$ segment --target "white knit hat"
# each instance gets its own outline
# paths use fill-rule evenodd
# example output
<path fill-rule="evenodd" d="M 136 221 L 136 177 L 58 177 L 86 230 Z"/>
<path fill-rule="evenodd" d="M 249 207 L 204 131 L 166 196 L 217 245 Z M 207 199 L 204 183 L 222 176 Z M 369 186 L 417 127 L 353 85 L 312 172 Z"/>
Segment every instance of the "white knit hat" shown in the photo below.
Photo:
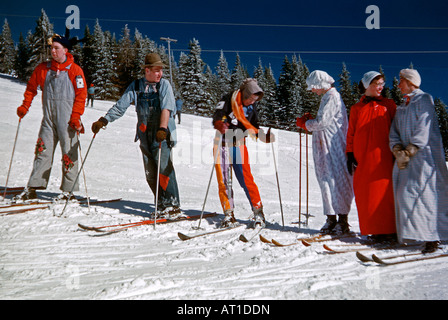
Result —
<path fill-rule="evenodd" d="M 308 88 L 306 89 L 310 90 L 314 88 L 315 89 L 330 89 L 332 84 L 335 82 L 333 78 L 327 73 L 323 71 L 319 70 L 314 70 L 316 71 L 311 72 L 309 76 L 307 77 L 306 81 Z"/>
<path fill-rule="evenodd" d="M 420 87 L 421 83 L 421 78 L 417 70 L 413 69 L 402 69 L 400 72 L 399 76 L 411 82 L 414 86 L 419 87 Z"/>
<path fill-rule="evenodd" d="M 361 81 L 365 89 L 367 89 L 374 78 L 375 78 L 380 75 L 381 75 L 379 72 L 375 71 L 370 71 L 366 73 L 365 73 Z"/>

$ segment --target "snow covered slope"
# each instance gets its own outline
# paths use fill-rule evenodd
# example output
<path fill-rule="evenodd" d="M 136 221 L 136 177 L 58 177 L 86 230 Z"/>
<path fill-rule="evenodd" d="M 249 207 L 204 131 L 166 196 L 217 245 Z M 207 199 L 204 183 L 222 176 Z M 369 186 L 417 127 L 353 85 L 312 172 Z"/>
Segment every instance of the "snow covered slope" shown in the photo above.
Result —
<path fill-rule="evenodd" d="M 62 209 L 61 204 L 48 209 L 0 217 L 0 299 L 258 299 L 448 299 L 448 258 L 384 267 L 372 263 L 361 264 L 353 252 L 341 254 L 325 254 L 322 244 L 276 247 L 257 240 L 247 244 L 239 241 L 240 229 L 182 242 L 177 236 L 177 232 L 194 233 L 198 222 L 194 221 L 152 226 L 143 226 L 107 236 L 96 236 L 78 228 L 78 223 L 95 226 L 138 221 L 146 217 L 154 208 L 153 197 L 145 181 L 141 156 L 138 143 L 134 143 L 136 116 L 132 106 L 123 117 L 97 134 L 85 165 L 88 195 L 98 199 L 123 198 L 121 202 L 98 205 L 90 207 L 70 204 L 64 218 L 55 217 Z M 253 173 L 260 190 L 269 226 L 262 233 L 263 237 L 286 243 L 317 232 L 324 222 L 320 191 L 315 177 L 310 138 L 309 143 L 309 210 L 312 215 L 308 225 L 298 228 L 298 176 L 299 138 L 297 133 L 274 130 L 278 140 L 274 145 L 278 167 L 285 223 L 283 227 L 270 145 L 249 141 L 249 153 L 253 163 Z M 211 153 L 213 133 L 210 119 L 183 114 L 178 128 L 180 141 L 174 152 L 174 161 L 180 189 L 182 207 L 188 214 L 200 214 L 213 161 Z M 18 120 L 16 109 L 21 103 L 25 85 L 0 77 L 0 187 L 3 192 Z M 31 171 L 35 144 L 42 116 L 40 92 L 35 99 L 29 113 L 22 121 L 10 179 L 9 186 L 25 186 Z M 90 126 L 112 106 L 111 102 L 95 101 L 94 108 L 87 108 L 82 119 L 87 130 L 81 140 L 84 155 L 92 139 Z M 57 150 L 49 187 L 38 195 L 49 198 L 58 194 L 61 177 L 61 153 Z M 250 205 L 235 180 L 236 217 L 245 224 L 250 214 Z M 221 213 L 215 176 L 213 178 L 205 211 Z M 349 221 L 353 231 L 359 231 L 356 207 L 353 203 Z M 203 221 L 201 227 L 211 231 L 221 219 L 220 215 Z M 81 175 L 81 190 L 78 195 L 85 196 L 84 180 Z M 306 151 L 304 137 L 302 151 L 304 158 Z M 304 160 L 301 171 L 305 174 L 306 167 Z M 305 208 L 305 192 L 301 200 Z"/>

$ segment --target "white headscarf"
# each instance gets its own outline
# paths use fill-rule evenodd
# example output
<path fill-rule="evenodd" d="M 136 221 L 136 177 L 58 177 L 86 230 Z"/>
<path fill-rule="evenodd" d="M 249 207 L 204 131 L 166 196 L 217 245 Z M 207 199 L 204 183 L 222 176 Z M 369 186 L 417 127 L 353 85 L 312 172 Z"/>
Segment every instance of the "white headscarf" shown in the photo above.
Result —
<path fill-rule="evenodd" d="M 323 71 L 319 70 L 314 70 L 316 71 L 311 72 L 309 76 L 307 77 L 306 81 L 308 88 L 306 89 L 310 90 L 314 88 L 315 89 L 330 89 L 332 84 L 335 82 L 333 78 L 327 73 Z"/>
<path fill-rule="evenodd" d="M 414 86 L 419 87 L 420 87 L 421 83 L 421 78 L 417 70 L 413 69 L 402 69 L 400 72 L 400 77 L 404 78 L 411 82 Z"/>
<path fill-rule="evenodd" d="M 364 88 L 367 89 L 374 78 L 375 78 L 380 75 L 382 75 L 379 72 L 375 71 L 370 71 L 366 73 L 365 73 L 361 81 L 362 81 Z"/>

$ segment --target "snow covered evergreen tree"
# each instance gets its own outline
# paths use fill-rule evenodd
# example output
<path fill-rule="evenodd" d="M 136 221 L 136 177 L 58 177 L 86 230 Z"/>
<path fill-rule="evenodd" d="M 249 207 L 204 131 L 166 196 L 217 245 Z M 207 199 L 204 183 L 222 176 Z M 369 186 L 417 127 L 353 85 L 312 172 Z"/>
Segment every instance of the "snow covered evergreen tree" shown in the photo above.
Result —
<path fill-rule="evenodd" d="M 294 121 L 298 114 L 298 111 L 301 101 L 299 93 L 298 70 L 298 64 L 290 62 L 287 56 L 285 56 L 279 78 L 279 82 L 277 90 L 280 107 L 276 110 L 277 112 L 276 117 L 281 125 L 282 128 L 292 128 Z"/>
<path fill-rule="evenodd" d="M 241 62 L 241 60 L 239 55 L 237 52 L 234 67 L 232 70 L 230 78 L 230 87 L 231 91 L 238 90 L 242 83 L 248 76 Z"/>
<path fill-rule="evenodd" d="M 180 85 L 181 95 L 183 99 L 185 108 L 195 114 L 204 115 L 208 114 L 210 111 L 211 98 L 206 89 L 206 78 L 203 72 L 205 64 L 202 60 L 201 55 L 201 49 L 198 40 L 194 39 L 189 43 L 190 51 L 185 60 L 179 65 L 182 71 L 182 75 L 180 77 Z"/>
<path fill-rule="evenodd" d="M 392 87 L 390 91 L 390 95 L 391 99 L 393 99 L 397 106 L 400 105 L 403 101 L 403 95 L 401 91 L 398 86 L 399 82 L 399 81 L 395 76 L 394 78 Z"/>
<path fill-rule="evenodd" d="M 231 91 L 231 87 L 230 82 L 231 84 L 230 73 L 227 61 L 222 50 L 221 51 L 221 52 L 216 69 L 217 79 L 217 91 L 216 95 L 220 98 L 224 97 L 223 96 Z"/>
<path fill-rule="evenodd" d="M 353 87 L 350 78 L 350 73 L 347 69 L 345 63 L 343 63 L 342 71 L 339 77 L 340 90 L 339 91 L 346 107 L 348 116 L 352 105 L 356 104 L 357 103 L 357 99 L 353 96 Z"/>
<path fill-rule="evenodd" d="M 50 54 L 47 43 L 48 39 L 54 35 L 53 26 L 50 22 L 48 17 L 43 8 L 41 11 L 41 15 L 36 22 L 36 27 L 34 32 L 31 37 L 28 38 L 28 43 L 30 51 L 30 57 L 29 62 L 30 68 L 34 69 L 39 63 L 50 59 Z"/>
<path fill-rule="evenodd" d="M 16 54 L 16 51 L 14 46 L 14 42 L 12 38 L 10 26 L 9 25 L 7 19 L 5 19 L 2 29 L 2 33 L 0 35 L 0 72 L 2 73 L 13 74 Z"/>
<path fill-rule="evenodd" d="M 92 41 L 95 47 L 92 57 L 92 70 L 93 68 L 92 81 L 94 82 L 97 89 L 96 94 L 100 99 L 116 99 L 118 96 L 118 91 L 112 82 L 116 74 L 114 68 L 112 52 L 112 35 L 108 32 L 103 33 L 102 29 L 97 19 L 92 37 Z"/>
<path fill-rule="evenodd" d="M 440 98 L 435 98 L 434 101 L 435 108 L 438 119 L 440 132 L 442 137 L 443 145 L 444 149 L 445 157 L 448 161 L 448 116 L 447 107 Z"/>
<path fill-rule="evenodd" d="M 14 69 L 16 74 L 19 79 L 23 81 L 27 81 L 31 75 L 33 70 L 29 66 L 29 60 L 31 53 L 26 39 L 24 38 L 22 33 L 20 33 L 18 46 L 17 47 L 17 55 L 15 61 Z"/>
<path fill-rule="evenodd" d="M 122 30 L 121 37 L 118 43 L 117 52 L 117 56 L 114 62 L 117 68 L 117 76 L 116 83 L 118 87 L 118 94 L 121 96 L 124 92 L 128 86 L 133 80 L 133 73 L 135 65 L 134 62 L 136 59 L 136 51 L 133 46 L 130 33 L 127 23 Z"/>
<path fill-rule="evenodd" d="M 298 115 L 302 116 L 303 114 L 307 112 L 311 114 L 315 117 L 317 113 L 319 106 L 321 97 L 313 93 L 312 91 L 308 90 L 308 87 L 306 83 L 306 80 L 310 73 L 308 67 L 303 62 L 300 57 L 297 58 L 298 72 L 298 78 L 297 80 L 299 88 L 299 92 L 301 100 L 301 107 L 298 111 Z"/>

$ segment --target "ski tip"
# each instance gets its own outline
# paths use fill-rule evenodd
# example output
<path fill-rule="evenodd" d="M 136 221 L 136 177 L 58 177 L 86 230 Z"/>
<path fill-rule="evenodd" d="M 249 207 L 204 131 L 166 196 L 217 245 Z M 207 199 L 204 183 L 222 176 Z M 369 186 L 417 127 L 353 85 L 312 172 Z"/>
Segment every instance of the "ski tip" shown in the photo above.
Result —
<path fill-rule="evenodd" d="M 272 243 L 277 246 L 280 247 L 282 247 L 285 246 L 274 239 L 272 239 Z"/>
<path fill-rule="evenodd" d="M 301 240 L 301 241 L 304 246 L 308 247 L 312 245 L 311 243 L 312 242 L 308 240 L 308 241 L 304 239 Z"/>
<path fill-rule="evenodd" d="M 264 243 L 272 243 L 272 242 L 261 235 L 259 235 L 260 240 Z"/>
<path fill-rule="evenodd" d="M 187 240 L 191 239 L 191 237 L 184 234 L 180 232 L 178 232 L 178 237 L 182 240 L 184 241 Z"/>
<path fill-rule="evenodd" d="M 242 234 L 239 236 L 239 240 L 246 243 L 249 242 L 247 238 Z"/>
<path fill-rule="evenodd" d="M 356 256 L 360 261 L 365 262 L 371 262 L 372 260 L 372 258 L 370 258 L 364 255 L 358 251 L 356 252 Z"/>
<path fill-rule="evenodd" d="M 324 249 L 330 251 L 330 252 L 334 252 L 334 250 L 327 245 L 325 243 L 323 246 Z"/>
<path fill-rule="evenodd" d="M 383 265 L 387 264 L 387 263 L 374 254 L 372 256 L 373 261 L 375 261 L 375 262 Z"/>

